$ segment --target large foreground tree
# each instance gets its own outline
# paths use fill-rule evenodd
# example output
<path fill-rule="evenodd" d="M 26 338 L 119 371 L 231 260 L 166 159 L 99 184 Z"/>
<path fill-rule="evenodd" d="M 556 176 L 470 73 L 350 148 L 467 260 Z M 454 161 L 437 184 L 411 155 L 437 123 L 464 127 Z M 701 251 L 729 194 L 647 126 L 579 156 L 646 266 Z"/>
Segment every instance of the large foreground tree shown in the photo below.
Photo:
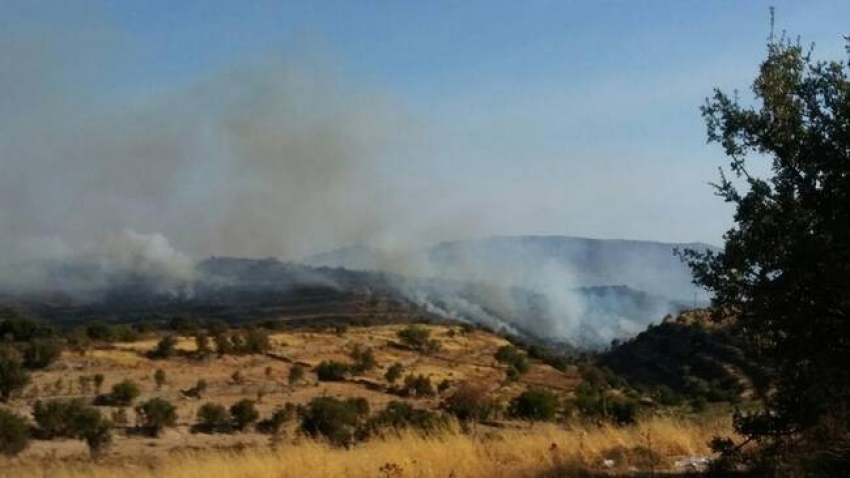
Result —
<path fill-rule="evenodd" d="M 734 225 L 725 235 L 721 253 L 686 251 L 683 255 L 694 271 L 695 281 L 713 292 L 713 305 L 720 314 L 737 316 L 737 322 L 754 351 L 773 369 L 773 381 L 763 397 L 764 408 L 758 412 L 736 415 L 735 426 L 751 447 L 739 447 L 727 442 L 726 450 L 730 455 L 753 449 L 750 465 L 772 475 L 833 476 L 850 468 L 850 265 L 850 89 L 848 61 L 813 61 L 811 50 L 784 37 L 776 39 L 771 36 L 766 57 L 752 86 L 753 100 L 745 102 L 716 90 L 701 109 L 707 124 L 709 142 L 719 143 L 731 161 L 731 175 L 721 174 L 715 192 L 735 207 Z M 770 161 L 771 172 L 760 178 L 748 170 L 748 161 Z"/>

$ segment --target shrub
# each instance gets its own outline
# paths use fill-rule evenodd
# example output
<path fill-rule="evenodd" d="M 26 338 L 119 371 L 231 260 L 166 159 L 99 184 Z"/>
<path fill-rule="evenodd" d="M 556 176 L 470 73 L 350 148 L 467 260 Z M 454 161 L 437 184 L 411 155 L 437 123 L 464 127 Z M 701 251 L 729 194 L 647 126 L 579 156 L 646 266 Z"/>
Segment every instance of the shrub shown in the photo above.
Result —
<path fill-rule="evenodd" d="M 558 402 L 557 396 L 549 390 L 536 387 L 527 389 L 515 398 L 511 400 L 509 411 L 512 417 L 530 421 L 543 421 L 552 420 L 555 416 L 557 408 Z"/>
<path fill-rule="evenodd" d="M 386 407 L 369 420 L 361 431 L 361 435 L 373 435 L 381 429 L 390 428 L 397 430 L 408 428 L 413 428 L 428 433 L 443 429 L 448 426 L 448 422 L 443 415 L 426 410 L 417 409 L 408 403 L 396 401 L 390 401 Z"/>
<path fill-rule="evenodd" d="M 284 424 L 294 418 L 296 411 L 296 406 L 291 403 L 287 403 L 284 407 L 274 411 L 270 417 L 261 421 L 257 425 L 257 430 L 263 433 L 277 435 Z"/>
<path fill-rule="evenodd" d="M 397 335 L 403 344 L 415 350 L 425 353 L 437 352 L 440 348 L 439 342 L 430 338 L 431 331 L 425 327 L 414 325 L 410 325 L 399 331 Z"/>
<path fill-rule="evenodd" d="M 436 393 L 429 377 L 420 374 L 418 375 L 409 374 L 405 379 L 404 384 L 401 390 L 401 393 L 406 396 L 425 397 L 432 397 L 436 395 Z"/>
<path fill-rule="evenodd" d="M 158 437 L 164 427 L 172 427 L 176 424 L 177 418 L 177 408 L 167 400 L 158 397 L 151 399 L 136 407 L 136 411 L 140 418 L 141 425 L 149 432 L 151 436 Z"/>
<path fill-rule="evenodd" d="M 364 347 L 358 344 L 350 351 L 349 355 L 353 362 L 350 370 L 355 374 L 361 374 L 374 368 L 378 365 L 372 349 L 368 347 Z"/>
<path fill-rule="evenodd" d="M 444 410 L 462 421 L 484 421 L 492 419 L 498 414 L 501 408 L 499 402 L 491 397 L 488 391 L 484 386 L 472 384 L 468 382 L 461 383 L 453 394 L 444 400 L 441 406 Z"/>
<path fill-rule="evenodd" d="M 246 399 L 242 399 L 230 407 L 230 412 L 233 428 L 238 431 L 243 431 L 251 424 L 257 421 L 259 417 L 259 413 L 256 409 L 253 401 Z"/>
<path fill-rule="evenodd" d="M 6 456 L 12 456 L 16 455 L 25 449 L 29 443 L 29 426 L 25 418 L 0 407 L 0 453 Z"/>
<path fill-rule="evenodd" d="M 93 377 L 95 388 L 95 392 L 96 394 L 100 394 L 100 393 L 105 377 L 102 373 L 98 373 L 93 376 Z"/>
<path fill-rule="evenodd" d="M 81 437 L 86 443 L 89 449 L 90 456 L 95 459 L 99 457 L 112 441 L 112 423 L 102 417 L 98 411 L 96 416 L 92 415 L 88 426 L 81 432 Z"/>
<path fill-rule="evenodd" d="M 403 366 L 400 362 L 396 362 L 388 368 L 384 376 L 388 383 L 393 384 L 402 376 L 403 370 Z"/>
<path fill-rule="evenodd" d="M 52 400 L 47 402 L 37 401 L 33 408 L 33 416 L 36 422 L 36 432 L 38 437 L 43 439 L 64 438 L 82 439 L 87 443 L 91 455 L 97 458 L 111 441 L 111 433 L 112 423 L 105 419 L 97 409 L 87 405 L 79 399 L 71 400 Z"/>
<path fill-rule="evenodd" d="M 199 408 L 196 415 L 197 421 L 192 431 L 199 431 L 205 433 L 228 433 L 232 431 L 230 415 L 227 410 L 223 405 L 212 403 L 206 403 Z"/>
<path fill-rule="evenodd" d="M 195 344 L 196 348 L 195 353 L 198 356 L 203 358 L 212 353 L 212 349 L 210 343 L 209 337 L 206 333 L 200 332 L 195 337 Z"/>
<path fill-rule="evenodd" d="M 166 375 L 165 371 L 161 369 L 157 369 L 154 374 L 154 378 L 157 390 L 161 389 L 164 384 L 165 384 L 166 380 Z"/>
<path fill-rule="evenodd" d="M 60 356 L 63 346 L 62 342 L 54 338 L 35 338 L 21 345 L 23 357 L 23 367 L 33 370 L 45 368 L 56 360 Z"/>
<path fill-rule="evenodd" d="M 216 353 L 220 356 L 233 353 L 234 348 L 229 336 L 225 333 L 222 332 L 214 336 L 214 341 L 215 345 Z"/>
<path fill-rule="evenodd" d="M 362 398 L 352 398 L 341 400 L 331 397 L 318 397 L 311 400 L 304 409 L 301 418 L 300 428 L 306 434 L 313 437 L 321 437 L 326 439 L 332 444 L 339 446 L 347 446 L 352 444 L 355 432 L 368 414 L 368 402 Z"/>
<path fill-rule="evenodd" d="M 300 382 L 304 379 L 305 374 L 305 370 L 303 366 L 296 364 L 290 368 L 288 376 L 288 381 L 289 385 L 294 385 Z"/>
<path fill-rule="evenodd" d="M 256 327 L 247 327 L 242 334 L 242 346 L 240 352 L 248 354 L 261 354 L 265 353 L 271 349 L 271 346 L 268 333 L 264 330 Z"/>
<path fill-rule="evenodd" d="M 0 346 L 0 402 L 6 402 L 10 399 L 12 394 L 20 390 L 30 382 L 30 377 L 28 372 L 24 369 L 22 359 L 19 352 L 10 346 Z"/>
<path fill-rule="evenodd" d="M 137 384 L 130 380 L 125 380 L 116 384 L 112 387 L 112 391 L 109 396 L 105 397 L 105 404 L 117 406 L 129 406 L 141 393 Z"/>
<path fill-rule="evenodd" d="M 508 368 L 506 372 L 506 379 L 509 381 L 514 381 L 518 380 L 520 376 L 528 372 L 530 366 L 528 360 L 517 348 L 512 345 L 504 345 L 498 349 L 494 356 L 498 362 L 508 365 Z"/>
<path fill-rule="evenodd" d="M 42 439 L 51 439 L 59 437 L 72 438 L 78 436 L 78 417 L 86 407 L 85 403 L 81 399 L 67 400 L 58 399 L 56 400 L 44 401 L 38 400 L 33 407 L 33 415 L 36 425 L 36 437 Z"/>
<path fill-rule="evenodd" d="M 320 381 L 344 381 L 347 377 L 350 371 L 350 366 L 341 362 L 331 361 L 322 361 L 315 369 L 317 376 Z"/>
<path fill-rule="evenodd" d="M 167 359 L 172 357 L 176 353 L 177 337 L 173 334 L 168 334 L 160 340 L 154 348 L 148 353 L 148 357 L 155 359 Z"/>

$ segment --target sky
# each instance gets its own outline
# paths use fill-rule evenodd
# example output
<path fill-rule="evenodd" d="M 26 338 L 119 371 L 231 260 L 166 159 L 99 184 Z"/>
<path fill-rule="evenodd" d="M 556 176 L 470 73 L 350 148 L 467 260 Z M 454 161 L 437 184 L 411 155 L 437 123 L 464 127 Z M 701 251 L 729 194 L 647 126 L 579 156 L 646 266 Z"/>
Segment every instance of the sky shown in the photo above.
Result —
<path fill-rule="evenodd" d="M 699 107 L 714 88 L 747 90 L 764 55 L 771 4 L 776 7 L 776 28 L 816 44 L 816 57 L 845 59 L 843 35 L 850 34 L 850 2 L 842 1 L 415 1 L 0 1 L 0 115 L 0 165 L 8 172 L 0 187 L 0 248 L 6 255 L 44 247 L 66 250 L 123 229 L 160 235 L 191 255 L 230 254 L 294 257 L 356 242 L 419 243 L 492 235 L 547 234 L 720 244 L 733 212 L 707 185 L 726 162 L 718 145 L 707 145 Z"/>

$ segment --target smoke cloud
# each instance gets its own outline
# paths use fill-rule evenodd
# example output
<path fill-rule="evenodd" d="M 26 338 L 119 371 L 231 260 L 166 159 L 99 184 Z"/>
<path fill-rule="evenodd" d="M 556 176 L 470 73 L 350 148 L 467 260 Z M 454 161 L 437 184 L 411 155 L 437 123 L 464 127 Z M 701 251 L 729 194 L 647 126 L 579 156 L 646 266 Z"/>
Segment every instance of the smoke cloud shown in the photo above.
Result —
<path fill-rule="evenodd" d="M 135 248 L 137 241 L 114 242 L 116 231 L 140 231 L 121 237 L 138 239 L 149 233 L 155 249 L 167 238 L 175 248 L 197 258 L 215 254 L 293 258 L 343 244 L 366 241 L 380 234 L 389 220 L 393 193 L 381 175 L 408 133 L 407 120 L 386 93 L 348 86 L 333 69 L 311 60 L 276 57 L 230 68 L 188 84 L 149 94 L 112 98 L 94 91 L 103 82 L 79 73 L 71 61 L 63 61 L 63 39 L 40 33 L 19 36 L 6 35 L 1 39 L 0 106 L 0 249 L 5 279 L 14 276 L 18 263 L 87 254 L 98 242 L 112 254 L 122 244 Z M 106 59 L 89 43 L 76 41 L 74 57 Z M 98 68 L 108 73 L 109 63 Z"/>
<path fill-rule="evenodd" d="M 523 268 L 514 266 L 526 258 L 507 259 L 497 266 L 464 254 L 454 254 L 450 266 L 435 264 L 419 247 L 431 240 L 479 235 L 473 217 L 427 217 L 416 204 L 424 188 L 396 184 L 411 150 L 422 158 L 420 127 L 392 93 L 360 85 L 314 52 L 269 56 L 176 84 L 145 84 L 129 93 L 109 88 L 109 78 L 119 70 L 121 41 L 104 28 L 85 35 L 59 31 L 0 31 L 0 290 L 27 291 L 45 288 L 89 297 L 129 277 L 142 277 L 159 293 L 186 293 L 198 260 L 213 255 L 294 259 L 348 244 L 376 244 L 384 247 L 379 259 L 360 266 L 445 281 L 404 290 L 408 297 L 434 310 L 552 337 L 572 338 L 592 330 L 605 341 L 634 328 L 634 323 L 614 316 L 589 319 L 588 302 L 574 291 L 586 283 L 567 265 L 554 261 Z M 439 186 L 431 186 L 430 200 L 439 203 Z"/>

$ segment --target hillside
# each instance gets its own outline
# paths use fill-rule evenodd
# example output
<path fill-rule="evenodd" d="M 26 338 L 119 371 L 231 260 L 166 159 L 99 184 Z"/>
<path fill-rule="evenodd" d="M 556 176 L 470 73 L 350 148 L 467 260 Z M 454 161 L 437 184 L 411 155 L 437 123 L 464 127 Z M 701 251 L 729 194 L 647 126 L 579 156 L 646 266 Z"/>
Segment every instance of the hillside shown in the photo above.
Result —
<path fill-rule="evenodd" d="M 599 363 L 609 368 L 616 374 L 628 380 L 631 385 L 651 389 L 666 388 L 674 393 L 666 398 L 672 398 L 676 395 L 699 400 L 736 402 L 763 390 L 767 371 L 749 356 L 731 318 L 722 323 L 712 322 L 708 311 L 691 311 L 675 317 L 669 316 L 662 322 L 613 347 L 599 356 Z"/>
<path fill-rule="evenodd" d="M 166 335 L 156 333 L 126 342 L 79 342 L 64 351 L 52 365 L 32 372 L 32 382 L 2 407 L 33 420 L 39 402 L 80 399 L 114 421 L 111 442 L 95 462 L 90 460 L 85 441 L 72 439 L 38 439 L 15 458 L 0 458 L 0 476 L 36 476 L 48 469 L 51 476 L 242 476 L 246 477 L 279 476 L 480 476 L 483 470 L 494 476 L 535 476 L 579 470 L 626 471 L 632 468 L 685 471 L 695 456 L 707 455 L 706 435 L 729 432 L 729 420 L 708 416 L 693 419 L 656 415 L 648 409 L 635 424 L 610 421 L 603 415 L 585 415 L 581 405 L 572 405 L 584 380 L 582 367 L 562 364 L 556 369 L 538 352 L 526 354 L 503 338 L 485 330 L 455 325 L 418 325 L 437 346 L 424 352 L 402 338 L 411 326 L 383 325 L 366 327 L 293 329 L 269 333 L 269 347 L 264 353 L 202 353 L 194 336 L 176 336 L 173 355 L 155 359 L 151 354 Z M 409 404 L 411 411 L 366 436 L 347 449 L 328 436 L 311 437 L 304 431 L 307 409 L 324 400 L 362 400 L 371 420 L 396 403 Z M 259 423 L 281 411 L 292 411 L 273 435 L 254 425 L 240 431 L 207 431 L 200 427 L 200 412 L 208 403 L 230 408 L 248 399 L 258 411 Z M 515 399 L 531 390 L 546 390 L 553 398 L 553 414 L 536 420 L 560 422 L 534 425 L 513 410 Z M 152 437 L 142 425 L 138 405 L 161 398 L 176 406 L 176 421 Z M 464 426 L 449 420 L 445 429 L 428 430 L 426 422 L 408 422 L 423 413 L 430 420 L 455 416 L 451 402 L 492 410 Z M 358 363 L 357 353 L 368 350 L 372 358 L 369 366 L 332 379 L 322 376 L 323 362 Z M 138 384 L 141 394 L 127 406 L 102 401 L 111 389 L 128 380 Z M 510 366 L 497 357 L 508 348 L 528 361 L 520 375 L 510 379 Z M 608 389 L 606 402 L 613 407 L 627 390 Z M 473 402 L 452 402 L 466 390 L 476 390 Z M 392 366 L 400 367 L 399 379 L 393 381 L 386 376 Z M 230 465 L 220 461 L 221 456 L 230 456 Z M 342 420 L 341 416 L 329 415 L 328 420 Z M 654 436 L 648 449 L 646 435 Z M 584 419 L 595 417 L 592 425 Z"/>

